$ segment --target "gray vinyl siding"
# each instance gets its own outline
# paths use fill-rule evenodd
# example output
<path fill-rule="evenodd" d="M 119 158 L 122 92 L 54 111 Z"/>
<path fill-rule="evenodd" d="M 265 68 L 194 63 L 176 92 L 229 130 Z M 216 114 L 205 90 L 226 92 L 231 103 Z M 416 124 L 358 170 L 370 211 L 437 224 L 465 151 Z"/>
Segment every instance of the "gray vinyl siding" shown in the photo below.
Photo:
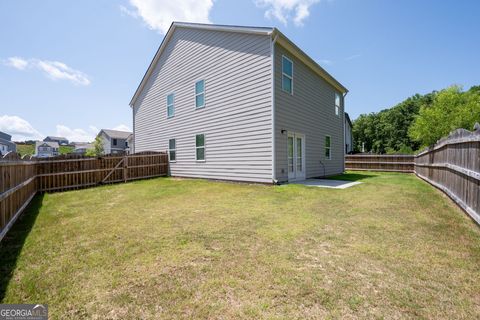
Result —
<path fill-rule="evenodd" d="M 282 134 L 281 129 L 305 135 L 306 178 L 332 175 L 344 172 L 344 153 L 343 130 L 344 118 L 343 97 L 341 97 L 340 117 L 335 115 L 335 89 L 322 78 L 278 44 L 275 44 L 275 51 L 275 133 L 276 179 L 280 181 L 288 181 L 287 160 L 287 133 Z M 282 90 L 282 55 L 286 56 L 293 61 L 293 96 Z M 331 160 L 325 160 L 325 135 L 331 135 Z"/>
<path fill-rule="evenodd" d="M 125 144 L 127 140 L 126 139 L 114 138 L 110 138 L 110 146 L 112 150 L 123 151 L 127 148 L 126 147 Z M 115 145 L 113 144 L 113 140 L 115 139 L 117 140 L 117 144 Z"/>
<path fill-rule="evenodd" d="M 347 153 L 353 151 L 353 144 L 352 133 L 352 129 L 350 125 L 346 119 L 345 122 L 345 152 Z"/>
<path fill-rule="evenodd" d="M 134 118 L 135 152 L 150 151 L 164 151 L 168 149 L 168 139 L 176 139 L 176 162 L 170 164 L 171 176 L 177 176 L 272 183 L 272 128 L 271 41 L 269 36 L 206 30 L 178 27 L 167 44 L 146 84 L 134 104 Z M 205 109 L 195 109 L 194 87 L 196 80 L 205 80 Z M 195 157 L 195 134 L 205 134 L 205 162 L 196 162 Z M 166 96 L 170 93 L 175 93 L 175 117 L 167 118 Z"/>

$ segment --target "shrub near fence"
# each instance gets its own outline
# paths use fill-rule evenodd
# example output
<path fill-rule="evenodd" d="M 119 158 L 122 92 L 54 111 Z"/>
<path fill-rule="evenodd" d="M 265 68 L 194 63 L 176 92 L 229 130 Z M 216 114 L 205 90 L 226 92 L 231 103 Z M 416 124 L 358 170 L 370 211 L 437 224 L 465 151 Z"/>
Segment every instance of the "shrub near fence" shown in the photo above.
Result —
<path fill-rule="evenodd" d="M 146 153 L 120 156 L 114 155 L 96 158 L 74 155 L 24 161 L 11 154 L 7 155 L 0 163 L 0 241 L 12 225 L 18 216 L 37 192 L 59 191 L 84 188 L 104 184 L 130 181 L 131 180 L 142 179 L 168 175 L 168 156 L 165 152 L 159 153 L 148 152 Z"/>

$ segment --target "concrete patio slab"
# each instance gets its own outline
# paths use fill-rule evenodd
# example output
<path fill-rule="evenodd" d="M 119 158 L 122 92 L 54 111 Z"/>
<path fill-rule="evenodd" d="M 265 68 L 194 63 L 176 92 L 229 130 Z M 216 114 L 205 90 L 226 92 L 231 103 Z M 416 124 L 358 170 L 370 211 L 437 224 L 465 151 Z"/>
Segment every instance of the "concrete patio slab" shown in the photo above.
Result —
<path fill-rule="evenodd" d="M 293 182 L 293 184 L 301 184 L 307 186 L 326 188 L 341 189 L 345 189 L 361 183 L 362 182 L 350 181 L 335 180 L 325 179 L 310 179 L 306 180 Z"/>

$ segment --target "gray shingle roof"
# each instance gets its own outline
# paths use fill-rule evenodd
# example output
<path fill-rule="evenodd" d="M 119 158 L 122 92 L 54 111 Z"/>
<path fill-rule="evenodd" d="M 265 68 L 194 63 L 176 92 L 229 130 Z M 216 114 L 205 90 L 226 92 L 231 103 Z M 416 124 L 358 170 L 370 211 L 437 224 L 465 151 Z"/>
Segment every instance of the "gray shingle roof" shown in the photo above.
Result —
<path fill-rule="evenodd" d="M 55 140 L 67 140 L 67 141 L 69 140 L 64 137 L 50 136 L 48 136 L 44 139 L 50 138 L 48 139 Z"/>
<path fill-rule="evenodd" d="M 99 132 L 101 133 L 102 131 L 111 138 L 123 139 L 127 139 L 132 133 L 132 132 L 121 131 L 108 129 L 103 129 Z"/>
<path fill-rule="evenodd" d="M 46 144 L 51 147 L 54 148 L 59 148 L 59 146 L 58 142 L 41 141 L 36 141 L 36 149 L 40 146 Z"/>
<path fill-rule="evenodd" d="M 11 135 L 8 134 L 0 131 L 0 138 L 5 140 L 7 141 L 11 141 Z"/>

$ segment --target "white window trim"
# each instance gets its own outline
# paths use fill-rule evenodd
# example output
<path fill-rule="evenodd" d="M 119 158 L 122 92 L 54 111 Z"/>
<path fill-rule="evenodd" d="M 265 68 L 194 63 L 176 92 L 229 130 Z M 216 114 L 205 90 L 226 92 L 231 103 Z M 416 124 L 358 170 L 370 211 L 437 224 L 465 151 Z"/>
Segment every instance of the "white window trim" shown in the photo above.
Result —
<path fill-rule="evenodd" d="M 286 56 L 284 55 L 282 55 L 282 77 L 281 81 L 282 91 L 283 91 L 291 95 L 295 94 L 294 93 L 294 65 L 292 60 Z M 292 65 L 292 76 L 290 76 L 284 73 L 283 70 L 284 69 L 283 66 L 284 58 L 289 61 Z M 283 76 L 285 76 L 290 79 L 291 79 L 291 92 L 286 91 L 286 90 L 283 85 Z"/>
<path fill-rule="evenodd" d="M 175 93 L 173 92 L 166 95 L 166 103 L 167 109 L 166 107 L 167 114 L 167 118 L 171 118 L 175 116 Z M 168 96 L 171 96 L 169 95 L 173 95 L 173 101 L 171 106 L 173 106 L 173 114 L 171 115 L 168 114 L 168 106 L 169 108 L 168 100 Z"/>
<path fill-rule="evenodd" d="M 199 79 L 194 82 L 194 107 L 196 110 L 200 109 L 204 109 L 206 105 L 206 83 L 205 79 Z M 203 106 L 197 107 L 196 104 L 196 96 L 203 94 L 204 98 L 204 101 Z M 204 89 L 202 93 L 196 93 L 196 84 L 201 81 L 203 81 L 204 85 Z"/>
<path fill-rule="evenodd" d="M 168 140 L 168 154 L 169 162 L 173 163 L 177 162 L 176 157 L 176 139 L 174 138 L 172 138 Z M 170 149 L 170 140 L 175 140 L 175 149 Z M 171 160 L 170 157 L 170 152 L 173 151 L 175 152 L 175 160 Z"/>
<path fill-rule="evenodd" d="M 195 160 L 198 162 L 205 162 L 206 160 L 206 134 L 202 133 L 199 133 L 195 134 Z M 204 137 L 204 144 L 203 146 L 199 147 L 196 145 L 196 136 L 198 135 L 203 135 Z M 204 159 L 197 159 L 197 149 L 199 149 L 199 148 L 203 148 L 204 150 Z"/>
<path fill-rule="evenodd" d="M 340 93 L 336 92 L 335 93 L 335 103 L 334 101 L 335 107 L 335 115 L 339 117 L 340 117 L 341 105 L 341 97 Z M 337 106 L 336 99 L 338 95 L 339 99 L 339 103 Z"/>
<path fill-rule="evenodd" d="M 332 140 L 330 135 L 325 135 L 325 147 L 324 152 L 327 149 L 329 149 L 329 158 L 325 157 L 326 160 L 331 160 L 332 158 Z M 326 145 L 326 137 L 329 137 L 330 142 L 330 146 L 328 148 Z"/>

